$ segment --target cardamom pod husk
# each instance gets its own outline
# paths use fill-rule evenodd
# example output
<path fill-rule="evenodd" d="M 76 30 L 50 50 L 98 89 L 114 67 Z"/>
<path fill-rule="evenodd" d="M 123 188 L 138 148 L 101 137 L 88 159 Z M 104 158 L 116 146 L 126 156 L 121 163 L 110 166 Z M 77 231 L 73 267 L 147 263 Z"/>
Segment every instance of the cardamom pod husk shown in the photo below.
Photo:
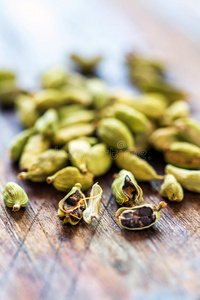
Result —
<path fill-rule="evenodd" d="M 86 204 L 86 208 L 83 213 L 83 219 L 86 223 L 91 224 L 93 219 L 97 219 L 99 218 L 100 208 L 100 203 L 102 196 L 103 191 L 99 184 L 97 183 L 95 183 L 92 187 L 91 189 L 90 196 L 87 203 Z"/>
<path fill-rule="evenodd" d="M 143 192 L 140 186 L 138 185 L 136 180 L 132 173 L 126 170 L 122 169 L 114 180 L 112 184 L 112 192 L 118 204 L 122 205 L 124 204 L 128 206 L 132 206 L 136 204 L 138 204 L 143 201 Z"/>

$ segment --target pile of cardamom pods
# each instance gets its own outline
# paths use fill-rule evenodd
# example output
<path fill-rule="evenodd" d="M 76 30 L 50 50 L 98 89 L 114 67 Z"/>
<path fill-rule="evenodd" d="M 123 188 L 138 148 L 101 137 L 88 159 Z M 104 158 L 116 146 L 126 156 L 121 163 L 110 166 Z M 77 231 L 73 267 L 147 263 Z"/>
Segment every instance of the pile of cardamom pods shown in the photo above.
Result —
<path fill-rule="evenodd" d="M 110 170 L 113 163 L 121 170 L 114 180 L 112 186 L 112 192 L 119 205 L 125 206 L 116 211 L 116 221 L 124 228 L 131 230 L 143 229 L 151 226 L 159 219 L 161 209 L 167 205 L 162 201 L 157 207 L 151 204 L 140 204 L 143 200 L 143 192 L 137 181 L 163 180 L 160 191 L 161 195 L 171 201 L 182 201 L 184 196 L 183 189 L 200 193 L 200 173 L 198 169 L 200 165 L 200 123 L 190 117 L 190 108 L 187 102 L 185 93 L 180 90 L 166 80 L 166 68 L 162 63 L 145 58 L 135 53 L 129 53 L 127 57 L 127 64 L 131 81 L 140 93 L 135 93 L 128 91 L 111 91 L 105 82 L 93 75 L 102 57 L 85 58 L 74 54 L 71 56 L 79 72 L 67 72 L 61 69 L 52 69 L 43 74 L 41 81 L 41 90 L 32 92 L 26 91 L 19 88 L 16 83 L 16 75 L 9 71 L 0 71 L 0 103 L 7 106 L 14 105 L 19 120 L 24 129 L 14 139 L 10 148 L 10 159 L 19 162 L 19 171 L 17 179 L 51 183 L 57 190 L 69 193 L 59 203 L 58 216 L 65 223 L 76 225 L 82 218 L 86 223 L 91 223 L 93 218 L 98 218 L 103 189 L 96 183 L 94 185 L 94 179 L 105 174 Z M 15 211 L 27 204 L 28 199 L 26 194 L 18 184 L 9 182 L 4 189 L 4 203 Z M 159 175 L 150 164 L 139 156 L 142 151 L 152 148 L 163 152 L 165 160 L 168 164 L 165 169 L 166 176 Z M 90 197 L 86 198 L 83 192 L 92 187 Z"/>

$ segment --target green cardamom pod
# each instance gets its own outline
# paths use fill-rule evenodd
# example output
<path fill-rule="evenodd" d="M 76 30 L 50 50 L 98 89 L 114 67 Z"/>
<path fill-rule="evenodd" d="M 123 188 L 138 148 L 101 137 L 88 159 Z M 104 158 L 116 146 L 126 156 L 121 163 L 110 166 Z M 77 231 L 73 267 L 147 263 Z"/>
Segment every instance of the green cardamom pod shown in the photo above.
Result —
<path fill-rule="evenodd" d="M 6 206 L 12 208 L 13 211 L 15 212 L 19 210 L 21 208 L 19 207 L 24 207 L 26 206 L 28 202 L 28 198 L 27 195 L 23 189 L 17 184 L 13 182 L 8 182 L 5 187 L 3 191 L 3 200 Z"/>
<path fill-rule="evenodd" d="M 88 153 L 87 158 L 87 169 L 96 177 L 102 176 L 102 175 L 106 174 L 111 167 L 112 165 L 112 161 L 111 156 L 105 144 L 101 143 L 98 144 L 93 146 Z"/>
<path fill-rule="evenodd" d="M 86 208 L 85 196 L 82 192 L 81 189 L 81 185 L 80 183 L 76 183 L 69 193 L 59 202 L 58 207 L 58 211 L 57 216 L 61 219 L 63 224 L 71 223 L 69 224 L 74 225 L 78 224 L 81 219 L 83 215 L 83 212 Z"/>
<path fill-rule="evenodd" d="M 86 74 L 92 74 L 95 70 L 97 66 L 102 59 L 102 57 L 101 56 L 89 57 L 83 57 L 74 53 L 70 56 L 80 71 L 81 73 Z"/>
<path fill-rule="evenodd" d="M 73 140 L 68 143 L 68 149 L 70 157 L 71 163 L 71 164 L 79 169 L 82 173 L 86 173 L 87 171 L 87 155 L 90 150 L 91 147 L 89 143 L 86 141 L 79 139 L 75 139 L 77 140 Z"/>
<path fill-rule="evenodd" d="M 96 116 L 95 112 L 91 110 L 81 110 L 70 114 L 61 120 L 59 126 L 61 128 L 73 125 L 80 123 L 88 123 L 94 120 Z"/>
<path fill-rule="evenodd" d="M 106 86 L 105 82 L 97 78 L 92 78 L 87 80 L 87 88 L 89 92 L 92 96 L 93 101 L 92 104 L 95 109 L 101 109 L 107 105 L 108 105 L 110 101 L 110 97 L 107 85 Z"/>
<path fill-rule="evenodd" d="M 200 165 L 200 148 L 197 146 L 189 143 L 183 142 L 175 142 L 168 146 L 169 147 L 164 150 L 164 155 L 166 162 L 174 165 L 179 167 L 191 169 L 197 169 Z"/>
<path fill-rule="evenodd" d="M 139 97 L 135 95 L 129 94 L 131 95 L 125 94 L 120 94 L 117 96 L 115 96 L 115 101 L 116 103 L 120 103 L 131 107 L 137 110 L 142 113 L 148 118 L 155 120 L 157 120 L 161 118 L 165 111 L 168 103 L 166 98 L 162 95 L 154 93 L 147 93 L 149 94 L 144 94 Z"/>
<path fill-rule="evenodd" d="M 72 104 L 64 106 L 63 106 L 57 110 L 59 119 L 62 123 L 62 120 L 66 118 L 70 115 L 75 112 L 82 111 L 84 108 L 84 106 L 80 104 Z"/>
<path fill-rule="evenodd" d="M 189 191 L 200 193 L 200 171 L 198 170 L 188 170 L 176 167 L 171 165 L 167 165 L 165 169 L 165 173 L 174 175 L 174 176 L 181 185 L 181 186 Z"/>
<path fill-rule="evenodd" d="M 118 104 L 116 104 L 114 108 L 115 113 L 115 117 L 127 125 L 134 133 L 141 132 L 145 131 L 148 125 L 149 121 L 146 116 L 142 113 L 133 108 L 126 105 Z"/>
<path fill-rule="evenodd" d="M 53 89 L 51 88 L 52 89 L 47 89 L 36 92 L 33 97 L 35 105 L 38 111 L 43 112 L 50 108 L 57 108 L 66 104 L 63 95 L 62 91 L 60 90 Z"/>
<path fill-rule="evenodd" d="M 35 134 L 37 135 L 30 136 L 23 150 L 19 163 L 20 170 L 23 171 L 28 170 L 31 166 L 34 160 L 37 156 L 45 151 L 49 148 L 50 144 L 50 142 L 40 134 Z"/>
<path fill-rule="evenodd" d="M 115 161 L 117 166 L 121 169 L 124 169 L 130 171 L 134 176 L 136 180 L 140 181 L 163 180 L 163 176 L 158 175 L 151 165 L 143 159 L 142 159 L 136 155 L 127 151 L 119 151 L 121 152 L 117 153 Z"/>
<path fill-rule="evenodd" d="M 185 101 L 179 101 L 172 103 L 165 111 L 163 115 L 160 120 L 160 124 L 163 126 L 169 126 L 173 124 L 173 123 L 176 119 L 185 118 L 189 116 L 190 111 L 189 104 Z"/>
<path fill-rule="evenodd" d="M 150 148 L 149 136 L 154 132 L 155 128 L 155 124 L 153 122 L 149 121 L 147 125 L 146 130 L 143 132 L 139 132 L 134 135 L 135 147 L 135 152 L 138 154 L 142 153 Z"/>
<path fill-rule="evenodd" d="M 15 80 L 16 78 L 16 76 L 14 72 L 7 70 L 0 70 L 0 82 L 2 82 L 6 80 Z"/>
<path fill-rule="evenodd" d="M 170 146 L 173 142 L 176 142 L 180 140 L 179 136 L 178 135 L 178 131 L 176 128 L 172 127 L 168 127 L 164 128 L 161 128 L 157 129 L 150 135 L 149 140 L 150 144 L 158 151 L 162 151 L 166 148 Z"/>
<path fill-rule="evenodd" d="M 72 140 L 73 140 L 82 136 L 87 136 L 92 135 L 95 129 L 95 128 L 94 124 L 84 123 L 78 123 L 68 127 L 59 129 L 55 135 L 53 139 L 53 144 L 57 146 L 61 146 Z"/>
<path fill-rule="evenodd" d="M 163 185 L 162 183 L 160 193 L 163 197 L 167 197 L 170 201 L 177 201 L 179 202 L 183 200 L 184 195 L 183 190 L 181 186 L 177 181 L 175 177 L 171 174 L 167 174 L 166 176 L 165 174 Z"/>
<path fill-rule="evenodd" d="M 35 123 L 39 116 L 39 115 L 36 109 L 36 106 L 33 100 L 33 97 L 29 95 L 21 95 L 17 97 L 16 102 L 16 106 L 17 116 L 22 126 L 26 128 L 30 128 L 30 127 L 34 126 Z"/>
<path fill-rule="evenodd" d="M 14 161 L 18 161 L 20 158 L 23 151 L 24 147 L 26 144 L 30 136 L 34 134 L 35 132 L 35 131 L 32 127 L 31 129 L 27 129 L 17 134 L 14 138 L 11 144 L 9 154 L 10 154 L 10 158 Z"/>
<path fill-rule="evenodd" d="M 122 169 L 119 173 L 115 179 L 112 184 L 112 192 L 118 204 L 122 205 L 124 204 L 128 206 L 132 206 L 136 204 L 138 204 L 143 201 L 143 192 L 140 186 L 138 185 L 136 180 L 132 173 L 126 170 Z"/>
<path fill-rule="evenodd" d="M 92 186 L 93 182 L 93 176 L 94 175 L 89 172 L 85 173 L 84 174 L 80 172 L 78 168 L 74 167 L 67 167 L 63 169 L 62 169 L 56 173 L 54 175 L 47 178 L 47 183 L 50 184 L 52 183 L 56 189 L 64 192 L 68 192 L 77 182 L 81 184 L 82 186 L 82 190 L 84 191 L 88 189 Z"/>
<path fill-rule="evenodd" d="M 56 110 L 54 109 L 48 109 L 36 122 L 34 127 L 36 131 L 44 135 L 45 136 L 50 138 L 54 136 L 58 129 L 58 115 Z"/>
<path fill-rule="evenodd" d="M 200 122 L 199 122 L 196 120 L 189 118 L 182 118 L 184 119 L 179 119 L 174 122 L 174 124 L 173 124 L 178 131 L 179 136 L 182 138 L 186 141 L 196 145 L 200 147 Z"/>
<path fill-rule="evenodd" d="M 66 86 L 75 88 L 86 87 L 87 77 L 85 77 L 85 76 L 81 74 L 76 72 L 73 72 L 68 74 Z"/>
<path fill-rule="evenodd" d="M 17 177 L 19 180 L 23 180 L 28 179 L 32 181 L 38 182 L 42 182 L 46 181 L 47 177 L 53 175 L 54 173 L 67 166 L 67 157 L 68 159 L 67 153 L 63 150 L 56 150 L 50 149 L 40 154 L 32 161 L 32 165 L 29 168 L 27 172 L 23 172 L 19 173 Z"/>
<path fill-rule="evenodd" d="M 67 86 L 63 86 L 65 87 L 61 88 L 62 96 L 64 100 L 65 104 L 75 104 L 75 103 L 84 105 L 85 106 L 90 106 L 92 103 L 92 97 L 85 87 L 79 87 Z"/>
<path fill-rule="evenodd" d="M 103 191 L 99 184 L 97 183 L 95 183 L 92 187 L 91 189 L 90 196 L 86 205 L 86 208 L 83 213 L 83 219 L 86 223 L 91 224 L 93 219 L 97 219 L 99 218 L 100 208 L 100 204 L 102 196 Z"/>
<path fill-rule="evenodd" d="M 115 215 L 116 220 L 121 227 L 128 230 L 139 230 L 146 229 L 150 227 L 156 223 L 160 218 L 160 211 L 168 205 L 163 201 L 162 200 L 157 207 L 155 205 L 151 204 L 144 204 L 140 206 L 135 206 L 131 208 L 127 208 L 123 207 L 118 209 Z"/>
<path fill-rule="evenodd" d="M 105 118 L 100 121 L 97 132 L 98 137 L 109 147 L 116 149 L 122 150 L 127 149 L 131 149 L 131 151 L 134 147 L 134 140 L 132 134 L 127 126 L 122 122 L 121 121 L 114 118 Z"/>
<path fill-rule="evenodd" d="M 93 137 L 83 136 L 84 137 L 80 137 L 77 139 L 86 141 L 92 146 L 93 146 L 99 143 L 99 141 L 97 137 Z"/>
<path fill-rule="evenodd" d="M 42 83 L 43 87 L 48 88 L 59 88 L 66 84 L 67 78 L 67 74 L 61 69 L 51 69 L 43 74 L 42 79 Z"/>

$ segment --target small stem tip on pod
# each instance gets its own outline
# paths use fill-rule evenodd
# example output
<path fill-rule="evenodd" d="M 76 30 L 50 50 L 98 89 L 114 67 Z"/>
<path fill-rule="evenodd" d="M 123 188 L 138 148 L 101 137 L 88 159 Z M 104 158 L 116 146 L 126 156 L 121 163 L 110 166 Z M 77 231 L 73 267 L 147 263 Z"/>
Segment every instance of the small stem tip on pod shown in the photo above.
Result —
<path fill-rule="evenodd" d="M 123 207 L 117 210 L 116 214 L 115 215 L 116 220 L 120 226 L 126 229 L 131 230 L 140 230 L 145 229 L 150 227 L 158 221 L 160 217 L 160 211 L 168 205 L 163 201 L 162 200 L 157 207 L 154 205 L 150 204 L 146 204 L 139 206 L 135 206 L 131 208 L 127 208 Z"/>
<path fill-rule="evenodd" d="M 24 190 L 17 184 L 13 182 L 8 182 L 5 187 L 3 191 L 3 200 L 6 206 L 12 208 L 13 211 L 15 212 L 19 210 L 21 208 L 19 207 L 24 207 L 26 206 L 28 202 L 28 198 Z"/>

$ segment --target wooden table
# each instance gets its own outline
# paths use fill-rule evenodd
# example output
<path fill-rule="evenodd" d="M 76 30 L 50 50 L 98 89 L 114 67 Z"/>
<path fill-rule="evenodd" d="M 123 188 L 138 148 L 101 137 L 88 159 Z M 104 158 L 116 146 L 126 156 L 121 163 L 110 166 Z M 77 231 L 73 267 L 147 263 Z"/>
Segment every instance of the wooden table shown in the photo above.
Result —
<path fill-rule="evenodd" d="M 104 190 L 100 219 L 91 225 L 80 224 L 74 227 L 63 225 L 56 215 L 58 203 L 63 195 L 50 186 L 28 182 L 21 182 L 31 200 L 26 208 L 14 213 L 0 201 L 0 300 L 67 299 L 115 299 L 165 299 L 200 299 L 200 231 L 199 227 L 200 195 L 186 192 L 183 203 L 169 203 L 158 223 L 150 229 L 140 232 L 129 232 L 121 229 L 116 222 L 114 216 L 117 206 L 111 192 L 112 175 L 117 169 L 113 169 L 108 175 L 98 180 Z M 186 89 L 189 95 L 193 114 L 198 118 L 200 87 L 199 81 L 200 59 L 198 22 L 200 11 L 198 2 L 174 1 L 167 5 L 158 0 L 146 1 L 117 0 L 103 1 L 70 1 L 40 0 L 20 1 L 8 0 L 0 3 L 0 66 L 13 68 L 18 72 L 20 83 L 25 87 L 34 88 L 39 75 L 45 68 L 66 63 L 66 54 L 78 49 L 90 54 L 102 52 L 106 58 L 101 70 L 101 76 L 112 85 L 128 86 L 127 74 L 123 64 L 125 52 L 133 48 L 165 60 L 169 65 L 171 79 Z M 12 138 L 21 129 L 13 111 L 0 108 L 0 184 L 3 188 L 7 181 L 16 181 L 17 167 L 11 163 L 8 157 L 9 144 Z M 157 203 L 161 200 L 156 183 L 142 184 L 145 202 Z M 153 153 L 146 153 L 144 157 L 162 173 L 164 169 L 163 156 Z"/>

